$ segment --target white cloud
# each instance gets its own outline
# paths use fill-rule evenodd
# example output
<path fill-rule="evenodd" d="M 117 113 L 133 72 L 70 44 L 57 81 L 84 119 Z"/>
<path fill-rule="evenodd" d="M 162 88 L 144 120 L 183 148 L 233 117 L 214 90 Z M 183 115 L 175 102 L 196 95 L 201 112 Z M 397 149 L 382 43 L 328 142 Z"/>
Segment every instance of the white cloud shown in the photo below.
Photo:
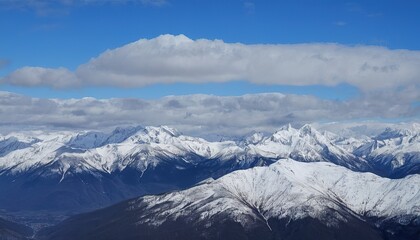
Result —
<path fill-rule="evenodd" d="M 79 66 L 76 71 L 72 73 L 64 69 L 49 69 L 42 75 L 38 74 L 40 68 L 25 68 L 17 70 L 18 74 L 12 73 L 1 82 L 24 86 L 45 85 L 56 87 L 92 86 L 140 87 L 153 84 L 181 82 L 190 83 L 215 82 L 225 82 L 235 80 L 245 80 L 258 84 L 278 84 L 304 86 L 317 84 L 330 86 L 345 83 L 355 86 L 365 92 L 401 88 L 413 87 L 418 88 L 420 80 L 420 51 L 400 50 L 391 50 L 386 48 L 373 46 L 350 46 L 335 44 L 312 43 L 308 44 L 247 45 L 238 43 L 226 43 L 220 40 L 210 40 L 204 39 L 192 40 L 182 35 L 163 35 L 150 40 L 144 39 L 131 43 L 116 49 L 108 50 L 86 63 Z M 68 79 L 72 78 L 77 79 L 68 84 L 63 84 L 62 78 Z M 32 78 L 16 80 L 16 76 L 22 77 L 25 73 Z M 58 83 L 54 83 L 55 74 L 59 76 Z"/>
<path fill-rule="evenodd" d="M 119 4 L 124 3 L 122 4 L 131 3 L 139 3 L 145 5 L 161 6 L 166 4 L 167 2 L 167 0 L 64 0 L 62 1 L 67 1 L 75 3 L 90 4 L 105 4 L 109 3 L 114 4 Z"/>
<path fill-rule="evenodd" d="M 334 25 L 341 27 L 348 25 L 347 24 L 347 22 L 341 21 L 338 21 L 334 22 Z"/>
<path fill-rule="evenodd" d="M 205 95 L 170 96 L 155 100 L 129 99 L 115 99 L 101 100 L 92 98 L 74 99 L 39 99 L 0 91 L 0 132 L 7 128 L 16 130 L 26 128 L 38 129 L 42 128 L 53 129 L 98 129 L 126 125 L 169 125 L 178 129 L 187 134 L 198 135 L 241 135 L 254 130 L 271 132 L 283 125 L 290 122 L 295 124 L 313 122 L 346 121 L 352 121 L 360 119 L 385 118 L 394 118 L 419 119 L 420 105 L 416 108 L 407 103 L 403 96 L 410 93 L 405 92 L 392 96 L 403 99 L 398 103 L 394 103 L 393 100 L 377 96 L 376 101 L 364 98 L 350 100 L 345 102 L 320 99 L 312 96 L 298 95 L 287 95 L 275 93 L 225 97 Z"/>
<path fill-rule="evenodd" d="M 165 0 L 141 0 L 141 3 L 147 5 L 159 6 L 163 6 L 163 5 L 167 4 L 167 1 Z"/>
<path fill-rule="evenodd" d="M 371 46 L 347 46 L 335 44 L 248 45 L 237 43 L 225 43 L 219 40 L 192 40 L 184 36 L 164 35 L 150 40 L 143 39 L 116 49 L 109 50 L 81 65 L 74 71 L 61 68 L 24 67 L 4 77 L 0 82 L 22 86 L 49 86 L 55 88 L 68 88 L 92 86 L 138 87 L 161 83 L 185 82 L 189 83 L 224 82 L 235 80 L 245 80 L 258 84 L 313 85 L 317 84 L 330 86 L 342 83 L 353 85 L 361 90 L 360 96 L 346 101 L 332 101 L 309 96 L 270 94 L 247 95 L 238 97 L 222 97 L 203 95 L 168 97 L 157 100 L 125 99 L 98 100 L 93 98 L 65 100 L 38 99 L 12 94 L 0 94 L 0 126 L 21 126 L 77 128 L 99 128 L 130 124 L 153 125 L 171 125 L 187 133 L 214 134 L 242 134 L 250 130 L 271 131 L 288 122 L 298 123 L 328 121 L 341 121 L 382 118 L 395 119 L 419 119 L 420 106 L 412 103 L 420 99 L 419 81 L 420 73 L 420 51 L 394 50 Z"/>
<path fill-rule="evenodd" d="M 247 1 L 243 3 L 243 5 L 247 13 L 252 14 L 256 13 L 255 12 L 255 3 Z"/>
<path fill-rule="evenodd" d="M 68 70 L 64 68 L 59 68 L 55 69 L 38 67 L 25 67 L 17 70 L 12 73 L 4 78 L 3 81 L 13 85 L 26 86 L 48 86 L 56 88 L 76 87 L 76 86 L 80 85 L 79 80 L 73 73 Z"/>

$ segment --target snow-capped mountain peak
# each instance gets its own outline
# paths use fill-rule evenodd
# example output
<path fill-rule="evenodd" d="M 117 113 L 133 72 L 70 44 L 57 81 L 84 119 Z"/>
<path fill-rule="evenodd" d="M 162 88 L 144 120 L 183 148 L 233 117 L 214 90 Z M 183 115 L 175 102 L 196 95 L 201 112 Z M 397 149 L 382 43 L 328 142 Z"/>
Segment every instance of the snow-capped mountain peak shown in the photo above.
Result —
<path fill-rule="evenodd" d="M 332 162 L 354 169 L 364 169 L 365 171 L 369 169 L 368 164 L 351 153 L 336 145 L 326 137 L 326 135 L 319 132 L 310 125 L 307 124 L 298 129 L 293 128 L 289 125 L 283 127 L 270 136 L 265 138 L 257 143 L 252 145 L 248 145 L 252 152 L 258 155 L 271 158 L 287 158 L 289 157 L 298 160 L 308 162 L 314 162 L 323 161 Z"/>
<path fill-rule="evenodd" d="M 290 144 L 292 139 L 290 138 L 296 137 L 298 133 L 298 130 L 294 128 L 293 128 L 289 125 L 281 128 L 277 131 L 271 135 L 270 140 L 271 141 L 286 144 Z"/>
<path fill-rule="evenodd" d="M 219 178 L 225 174 L 236 170 L 269 165 L 283 158 L 289 158 L 304 162 L 328 162 L 343 166 L 356 171 L 369 171 L 386 176 L 400 177 L 419 172 L 419 141 L 417 135 L 387 140 L 367 140 L 367 144 L 372 142 L 380 146 L 365 157 L 356 155 L 342 147 L 345 143 L 355 144 L 352 139 L 342 137 L 330 138 L 328 134 L 322 134 L 309 125 L 296 129 L 288 125 L 268 136 L 258 132 L 239 142 L 231 141 L 208 141 L 202 138 L 187 136 L 167 126 L 153 127 L 129 127 L 119 128 L 109 132 L 90 131 L 76 132 L 33 132 L 24 137 L 19 135 L 18 139 L 37 139 L 33 141 L 25 141 L 25 145 L 19 145 L 23 141 L 8 136 L 0 141 L 0 146 L 8 146 L 0 159 L 0 183 L 8 198 L 0 198 L 0 202 L 7 206 L 30 206 L 34 203 L 41 204 L 48 202 L 45 198 L 55 198 L 63 193 L 60 186 L 70 186 L 66 190 L 73 191 L 65 202 L 73 206 L 80 207 L 80 193 L 85 200 L 84 205 L 102 206 L 130 197 L 187 187 L 208 178 Z M 30 202 L 22 203 L 8 199 L 34 199 L 35 194 L 37 199 Z M 96 203 L 95 197 L 102 198 L 101 203 Z M 50 194 L 37 194 L 39 189 Z M 68 208 L 67 204 L 56 207 Z M 388 168 L 390 172 L 380 172 Z M 12 142 L 19 143 L 13 146 Z"/>
<path fill-rule="evenodd" d="M 414 124 L 408 128 L 396 128 L 394 129 L 388 128 L 377 136 L 372 138 L 373 139 L 354 150 L 355 155 L 368 159 L 372 165 L 376 166 L 382 170 L 381 174 L 389 176 L 391 172 L 395 176 L 402 176 L 408 173 L 416 173 L 419 171 L 420 157 L 420 127 L 418 124 Z"/>
<path fill-rule="evenodd" d="M 271 165 L 232 172 L 216 180 L 207 180 L 185 190 L 156 195 L 149 195 L 122 202 L 116 205 L 93 212 L 72 217 L 64 222 L 41 233 L 42 239 L 62 239 L 67 237 L 69 232 L 73 233 L 80 239 L 177 239 L 301 239 L 361 239 L 366 240 L 379 239 L 418 239 L 418 217 L 420 213 L 420 175 L 414 175 L 401 179 L 386 179 L 370 173 L 360 173 L 329 163 L 303 163 L 288 159 L 281 159 Z"/>
<path fill-rule="evenodd" d="M 246 138 L 242 141 L 239 141 L 239 144 L 243 146 L 245 146 L 251 144 L 255 145 L 256 144 L 260 143 L 264 138 L 265 137 L 263 133 L 259 132 L 255 132 L 251 134 L 245 137 Z"/>
<path fill-rule="evenodd" d="M 331 209 L 340 212 L 344 210 L 365 217 L 381 217 L 388 219 L 407 216 L 411 217 L 420 215 L 420 189 L 417 183 L 420 179 L 417 174 L 403 179 L 393 180 L 380 177 L 370 173 L 357 173 L 330 163 L 303 163 L 288 159 L 282 159 L 268 167 L 261 167 L 233 172 L 215 181 L 209 181 L 198 186 L 184 191 L 175 192 L 159 196 L 147 196 L 131 202 L 128 211 L 135 211 L 141 209 L 136 222 L 158 226 L 167 221 L 179 219 L 195 219 L 195 223 L 215 218 L 215 215 L 225 215 L 243 225 L 251 225 L 255 221 L 261 220 L 271 228 L 267 219 L 280 218 L 291 218 L 295 220 L 301 218 L 310 217 L 324 221 L 328 225 L 335 225 L 339 221 L 345 221 L 343 214 L 328 215 Z"/>
<path fill-rule="evenodd" d="M 196 164 L 205 159 L 217 159 L 221 161 L 235 159 L 239 165 L 246 166 L 255 159 L 269 159 L 273 161 L 282 158 L 292 158 L 296 160 L 307 162 L 330 162 L 360 171 L 375 171 L 367 160 L 370 156 L 375 159 L 373 163 L 379 162 L 376 157 L 381 157 L 381 161 L 390 162 L 393 168 L 400 168 L 410 163 L 414 168 L 410 172 L 414 171 L 419 158 L 419 133 L 412 129 L 405 131 L 388 129 L 380 135 L 382 140 L 373 137 L 372 141 L 341 137 L 326 132 L 321 133 L 310 125 L 305 125 L 297 129 L 288 124 L 282 127 L 271 135 L 267 136 L 261 133 L 254 133 L 237 144 L 233 141 L 211 142 L 201 138 L 187 136 L 168 126 L 149 127 L 131 127 L 117 128 L 111 132 L 87 131 L 75 133 L 71 132 L 41 133 L 25 138 L 34 140 L 24 142 L 18 141 L 10 136 L 0 141 L 0 169 L 3 175 L 8 171 L 16 173 L 45 166 L 59 168 L 54 172 L 65 172 L 74 168 L 78 171 L 97 171 L 109 173 L 116 171 L 121 171 L 130 165 L 139 167 L 142 172 L 150 164 L 157 166 L 164 159 L 176 159 L 189 164 Z M 398 136 L 398 138 L 383 139 L 383 136 Z M 388 156 L 394 156 L 388 160 Z"/>
<path fill-rule="evenodd" d="M 318 131 L 316 131 L 310 124 L 306 124 L 302 126 L 299 130 L 301 133 L 305 135 L 309 134 L 309 135 L 313 133 L 313 132 L 318 133 Z"/>
<path fill-rule="evenodd" d="M 415 135 L 416 133 L 411 130 L 407 129 L 400 129 L 386 128 L 382 133 L 375 137 L 375 139 L 380 140 L 384 140 L 393 138 L 397 138 L 411 136 Z"/>
<path fill-rule="evenodd" d="M 136 127 L 118 127 L 109 133 L 99 132 L 95 131 L 91 131 L 79 133 L 75 136 L 71 138 L 67 145 L 74 148 L 87 149 L 95 148 L 103 146 L 107 144 L 120 143 L 128 138 L 137 132 L 144 127 L 139 126 Z"/>
<path fill-rule="evenodd" d="M 170 142 L 174 138 L 180 137 L 182 134 L 175 129 L 171 128 L 167 126 L 154 127 L 148 126 L 135 133 L 130 139 L 131 141 L 135 141 L 138 143 L 166 143 Z"/>
<path fill-rule="evenodd" d="M 0 157 L 4 156 L 11 152 L 16 150 L 25 148 L 30 146 L 41 140 L 34 138 L 30 138 L 20 139 L 16 137 L 12 136 L 10 137 L 0 137 Z"/>

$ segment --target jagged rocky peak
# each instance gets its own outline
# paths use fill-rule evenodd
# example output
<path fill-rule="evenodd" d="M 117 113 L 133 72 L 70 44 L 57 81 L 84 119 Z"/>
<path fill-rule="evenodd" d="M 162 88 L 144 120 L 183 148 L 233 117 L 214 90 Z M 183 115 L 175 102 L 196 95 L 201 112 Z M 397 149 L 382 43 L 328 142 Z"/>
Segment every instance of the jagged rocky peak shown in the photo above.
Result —
<path fill-rule="evenodd" d="M 413 124 L 408 125 L 393 127 L 395 128 L 388 127 L 381 133 L 375 137 L 374 138 L 374 139 L 379 140 L 384 140 L 388 139 L 406 137 L 410 137 L 415 136 L 420 134 L 420 124 L 415 123 L 411 123 Z"/>
<path fill-rule="evenodd" d="M 292 127 L 292 126 L 289 122 L 289 124 L 284 125 L 278 129 L 275 133 L 280 132 L 287 132 L 296 131 L 296 129 Z"/>
<path fill-rule="evenodd" d="M 14 136 L 8 136 L 4 137 L 0 137 L 0 157 L 7 155 L 10 152 L 21 149 L 26 148 L 40 141 L 39 139 L 35 138 L 29 137 L 22 139 L 20 139 Z"/>
<path fill-rule="evenodd" d="M 305 124 L 300 128 L 296 129 L 289 124 L 282 127 L 274 133 L 272 135 L 269 139 L 271 141 L 286 145 L 294 145 L 298 142 L 303 143 L 317 142 L 321 142 L 326 144 L 329 141 L 325 135 L 319 132 L 309 124 Z"/>
<path fill-rule="evenodd" d="M 177 137 L 182 135 L 179 131 L 174 128 L 172 128 L 168 126 L 162 125 L 163 126 L 155 127 L 150 126 L 145 128 L 146 129 L 148 133 L 153 133 L 157 135 L 163 135 L 161 134 L 167 135 L 171 137 Z"/>
<path fill-rule="evenodd" d="M 255 145 L 259 143 L 265 138 L 265 134 L 261 132 L 253 132 L 247 135 L 241 140 L 237 141 L 239 144 L 240 145 L 245 146 L 251 144 Z"/>
<path fill-rule="evenodd" d="M 293 129 L 293 128 L 289 122 L 288 124 L 283 126 L 278 130 L 285 130 L 289 131 Z"/>
<path fill-rule="evenodd" d="M 166 126 L 154 127 L 130 127 L 118 128 L 107 133 L 95 132 L 40 132 L 26 134 L 40 140 L 28 147 L 11 150 L 0 157 L 0 180 L 4 178 L 4 194 L 13 197 L 2 199 L 14 207 L 16 202 L 8 199 L 25 199 L 25 195 L 33 195 L 38 187 L 50 192 L 49 196 L 54 197 L 62 192 L 61 186 L 72 183 L 71 189 L 75 194 L 71 196 L 69 202 L 78 202 L 80 190 L 92 185 L 85 185 L 87 180 L 100 186 L 94 191 L 85 189 L 84 196 L 90 203 L 97 196 L 103 196 L 103 203 L 110 203 L 125 196 L 131 197 L 152 192 L 153 187 L 142 188 L 144 181 L 165 187 L 160 189 L 169 190 L 176 186 L 184 186 L 211 177 L 217 178 L 232 171 L 271 164 L 283 158 L 289 158 L 304 162 L 330 162 L 357 171 L 370 171 L 383 176 L 400 177 L 418 173 L 419 141 L 381 141 L 373 140 L 369 143 L 382 142 L 390 145 L 374 151 L 369 150 L 361 155 L 357 155 L 341 146 L 349 142 L 354 145 L 351 141 L 341 141 L 342 145 L 330 140 L 309 125 L 296 129 L 287 124 L 271 135 L 265 136 L 259 132 L 249 136 L 248 141 L 233 141 L 213 142 L 200 138 L 183 135 L 174 129 Z M 102 193 L 113 187 L 122 189 L 118 196 L 110 196 Z M 37 184 L 27 185 L 27 175 L 37 176 Z M 41 194 L 38 199 L 37 204 L 46 202 Z M 106 178 L 113 183 L 108 184 L 102 181 Z M 364 149 L 372 149 L 367 144 Z M 390 169 L 385 172 L 380 172 L 384 169 Z M 10 182 L 11 177 L 16 181 Z"/>
<path fill-rule="evenodd" d="M 279 142 L 284 144 L 289 143 L 291 142 L 291 138 L 295 136 L 296 137 L 298 133 L 298 130 L 294 128 L 289 124 L 287 125 L 285 125 L 271 135 L 270 140 L 274 142 Z"/>
<path fill-rule="evenodd" d="M 75 136 L 71 138 L 68 144 L 70 147 L 77 148 L 86 149 L 98 147 L 102 145 L 106 139 L 107 138 L 107 134 L 100 132 L 96 132 L 88 131 L 90 132 L 86 132 L 80 133 Z"/>
<path fill-rule="evenodd" d="M 144 127 L 138 126 L 134 127 L 130 126 L 128 127 L 119 127 L 115 128 L 112 132 L 108 133 L 96 131 L 87 131 L 79 133 L 71 138 L 67 145 L 74 148 L 88 149 L 95 148 L 103 146 L 107 144 L 120 143 Z"/>
<path fill-rule="evenodd" d="M 400 129 L 386 128 L 382 133 L 375 137 L 376 140 L 382 140 L 394 138 L 405 137 L 413 135 L 413 132 L 408 129 Z"/>
<path fill-rule="evenodd" d="M 290 142 L 290 138 L 292 137 L 297 138 L 301 138 L 309 136 L 312 137 L 320 137 L 324 136 L 309 124 L 306 124 L 299 128 L 294 128 L 290 125 L 292 124 L 288 124 L 283 126 L 278 130 L 272 134 L 271 140 L 285 143 L 286 142 Z"/>
<path fill-rule="evenodd" d="M 182 136 L 180 132 L 173 128 L 166 126 L 152 127 L 154 126 L 147 126 L 136 133 L 130 138 L 132 142 L 148 144 L 146 143 L 166 143 L 172 139 L 175 138 Z"/>
<path fill-rule="evenodd" d="M 306 124 L 299 128 L 298 130 L 300 137 L 304 138 L 308 138 L 321 142 L 325 144 L 330 142 L 332 139 L 328 138 L 334 136 L 325 132 L 323 133 L 320 132 L 311 125 L 310 124 Z"/>
<path fill-rule="evenodd" d="M 315 131 L 317 132 L 310 124 L 306 124 L 302 126 L 299 130 L 301 133 L 306 134 L 311 134 Z"/>
<path fill-rule="evenodd" d="M 107 140 L 107 144 L 114 143 L 119 143 L 125 140 L 129 137 L 136 133 L 142 129 L 144 129 L 144 127 L 140 126 L 130 126 L 126 127 L 117 127 L 110 135 Z"/>
<path fill-rule="evenodd" d="M 52 167 L 54 162 L 73 162 L 72 166 L 81 165 L 86 165 L 86 169 L 90 169 L 94 166 L 99 171 L 103 171 L 103 167 L 97 163 L 105 164 L 110 169 L 124 170 L 128 163 L 135 165 L 132 161 L 142 161 L 140 156 L 147 152 L 149 157 L 148 161 L 159 164 L 159 157 L 164 156 L 175 161 L 190 156 L 209 159 L 216 158 L 223 160 L 236 159 L 237 161 L 246 160 L 241 163 L 245 165 L 248 160 L 261 158 L 275 160 L 280 158 L 289 157 L 302 161 L 325 161 L 348 167 L 354 170 L 376 172 L 368 166 L 366 159 L 371 156 L 388 157 L 383 154 L 385 151 L 373 151 L 380 148 L 392 154 L 398 152 L 398 159 L 405 158 L 411 161 L 401 161 L 401 166 L 409 162 L 413 163 L 414 173 L 417 162 L 416 154 L 407 155 L 406 153 L 419 152 L 419 138 L 411 137 L 403 140 L 388 141 L 350 139 L 332 136 L 326 133 L 322 134 L 310 125 L 305 125 L 297 129 L 288 124 L 282 127 L 271 135 L 266 136 L 262 133 L 255 133 L 244 138 L 240 141 L 211 142 L 200 138 L 183 135 L 175 129 L 167 126 L 155 127 L 151 126 L 145 127 L 138 126 L 117 128 L 108 133 L 93 131 L 74 133 L 75 132 L 38 133 L 31 137 L 38 139 L 36 143 L 31 143 L 30 148 L 26 145 L 17 145 L 4 148 L 0 156 L 0 168 L 16 172 L 34 168 Z M 387 129 L 388 133 L 393 131 Z M 105 150 L 104 146 L 108 146 Z"/>

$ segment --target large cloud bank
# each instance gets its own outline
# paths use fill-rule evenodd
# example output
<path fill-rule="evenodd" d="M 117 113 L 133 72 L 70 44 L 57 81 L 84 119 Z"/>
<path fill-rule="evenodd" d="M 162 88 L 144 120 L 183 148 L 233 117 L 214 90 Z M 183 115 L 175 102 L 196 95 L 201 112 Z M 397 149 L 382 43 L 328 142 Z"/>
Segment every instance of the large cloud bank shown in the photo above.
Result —
<path fill-rule="evenodd" d="M 368 92 L 394 89 L 419 88 L 420 76 L 420 51 L 400 50 L 391 50 L 386 48 L 373 46 L 349 46 L 337 44 L 280 44 L 274 45 L 264 44 L 249 45 L 238 43 L 226 43 L 220 40 L 210 40 L 204 39 L 192 40 L 183 35 L 163 35 L 153 39 L 142 39 L 116 49 L 108 50 L 86 63 L 81 65 L 73 72 L 64 68 L 50 69 L 38 67 L 23 67 L 3 78 L 0 82 L 23 86 L 48 86 L 56 88 L 64 88 L 92 86 L 139 87 L 153 84 L 181 82 L 190 83 L 217 82 L 225 82 L 235 80 L 244 80 L 258 84 L 275 84 L 303 86 L 308 85 L 324 85 L 331 86 L 343 83 L 355 86 L 363 92 Z"/>
<path fill-rule="evenodd" d="M 324 85 L 331 86 L 343 83 L 358 87 L 361 94 L 354 98 L 343 101 L 333 101 L 305 95 L 260 94 L 231 97 L 224 97 L 205 95 L 174 96 L 153 100 L 131 99 L 116 99 L 100 100 L 91 98 L 77 99 L 40 99 L 4 92 L 0 93 L 0 124 L 4 130 L 8 125 L 17 128 L 27 127 L 68 128 L 104 128 L 119 125 L 169 125 L 175 127 L 188 134 L 205 134 L 240 135 L 253 130 L 260 131 L 271 131 L 288 122 L 298 123 L 369 119 L 418 120 L 420 115 L 420 51 L 394 50 L 372 46 L 349 46 L 334 44 L 249 45 L 204 39 L 192 40 L 182 35 L 163 35 L 150 40 L 142 39 L 116 49 L 108 50 L 72 71 L 65 68 L 23 67 L 2 78 L 0 82 L 20 86 L 45 86 L 63 89 L 93 86 L 109 86 L 125 88 L 146 86 L 154 84 L 184 82 L 188 83 L 221 82 L 244 80 L 257 84 L 280 85 Z"/>
<path fill-rule="evenodd" d="M 363 98 L 346 101 L 334 101 L 320 99 L 312 96 L 298 95 L 287 95 L 275 93 L 225 97 L 206 95 L 171 96 L 155 100 L 129 99 L 111 99 L 101 100 L 92 98 L 74 99 L 38 99 L 6 92 L 0 92 L 0 130 L 37 129 L 45 128 L 50 129 L 101 129 L 124 125 L 169 125 L 178 129 L 187 134 L 198 135 L 218 135 L 238 136 L 253 131 L 265 131 L 270 132 L 289 122 L 296 124 L 303 123 L 371 118 L 397 118 L 404 117 L 408 119 L 420 114 L 420 109 L 406 104 L 400 105 L 382 99 L 378 96 L 378 101 L 371 101 Z M 404 100 L 404 95 L 411 94 L 408 92 L 396 97 Z"/>

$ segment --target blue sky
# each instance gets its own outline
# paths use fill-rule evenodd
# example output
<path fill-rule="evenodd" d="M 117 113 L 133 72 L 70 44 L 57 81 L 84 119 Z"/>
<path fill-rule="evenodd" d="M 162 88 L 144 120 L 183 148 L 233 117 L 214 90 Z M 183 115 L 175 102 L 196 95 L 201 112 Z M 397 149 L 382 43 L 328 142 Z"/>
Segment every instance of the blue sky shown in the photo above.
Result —
<path fill-rule="evenodd" d="M 113 49 L 135 41 L 141 38 L 154 38 L 162 34 L 183 34 L 192 39 L 220 39 L 227 43 L 262 44 L 312 43 L 325 42 L 353 45 L 378 45 L 393 49 L 420 50 L 420 33 L 417 29 L 420 24 L 420 2 L 416 1 L 235 1 L 205 1 L 197 0 L 156 2 L 118 1 L 111 3 L 82 3 L 62 4 L 55 1 L 43 1 L 38 5 L 22 4 L 18 6 L 10 1 L 3 0 L 0 12 L 0 28 L 2 32 L 0 48 L 0 58 L 3 62 L 0 76 L 4 76 L 23 66 L 58 67 L 65 67 L 72 70 L 108 49 Z M 321 85 L 296 87 L 278 84 L 276 86 L 249 84 L 244 78 L 232 83 L 194 84 L 159 84 L 134 89 L 98 87 L 72 90 L 56 90 L 46 87 L 33 87 L 1 85 L 1 90 L 11 91 L 37 97 L 71 97 L 92 96 L 100 98 L 117 97 L 131 97 L 156 98 L 166 95 L 201 93 L 224 95 L 240 95 L 245 93 L 274 92 L 313 94 L 326 98 L 341 99 L 357 94 L 357 90 L 349 85 L 340 85 L 336 87 L 325 87 Z"/>
<path fill-rule="evenodd" d="M 184 132 L 198 135 L 207 134 L 239 135 L 253 131 L 272 131 L 284 124 L 372 121 L 378 122 L 418 122 L 420 118 L 420 19 L 420 1 L 320 1 L 182 0 L 0 0 L 0 132 L 16 129 L 91 129 L 108 128 L 123 125 L 170 125 Z"/>

